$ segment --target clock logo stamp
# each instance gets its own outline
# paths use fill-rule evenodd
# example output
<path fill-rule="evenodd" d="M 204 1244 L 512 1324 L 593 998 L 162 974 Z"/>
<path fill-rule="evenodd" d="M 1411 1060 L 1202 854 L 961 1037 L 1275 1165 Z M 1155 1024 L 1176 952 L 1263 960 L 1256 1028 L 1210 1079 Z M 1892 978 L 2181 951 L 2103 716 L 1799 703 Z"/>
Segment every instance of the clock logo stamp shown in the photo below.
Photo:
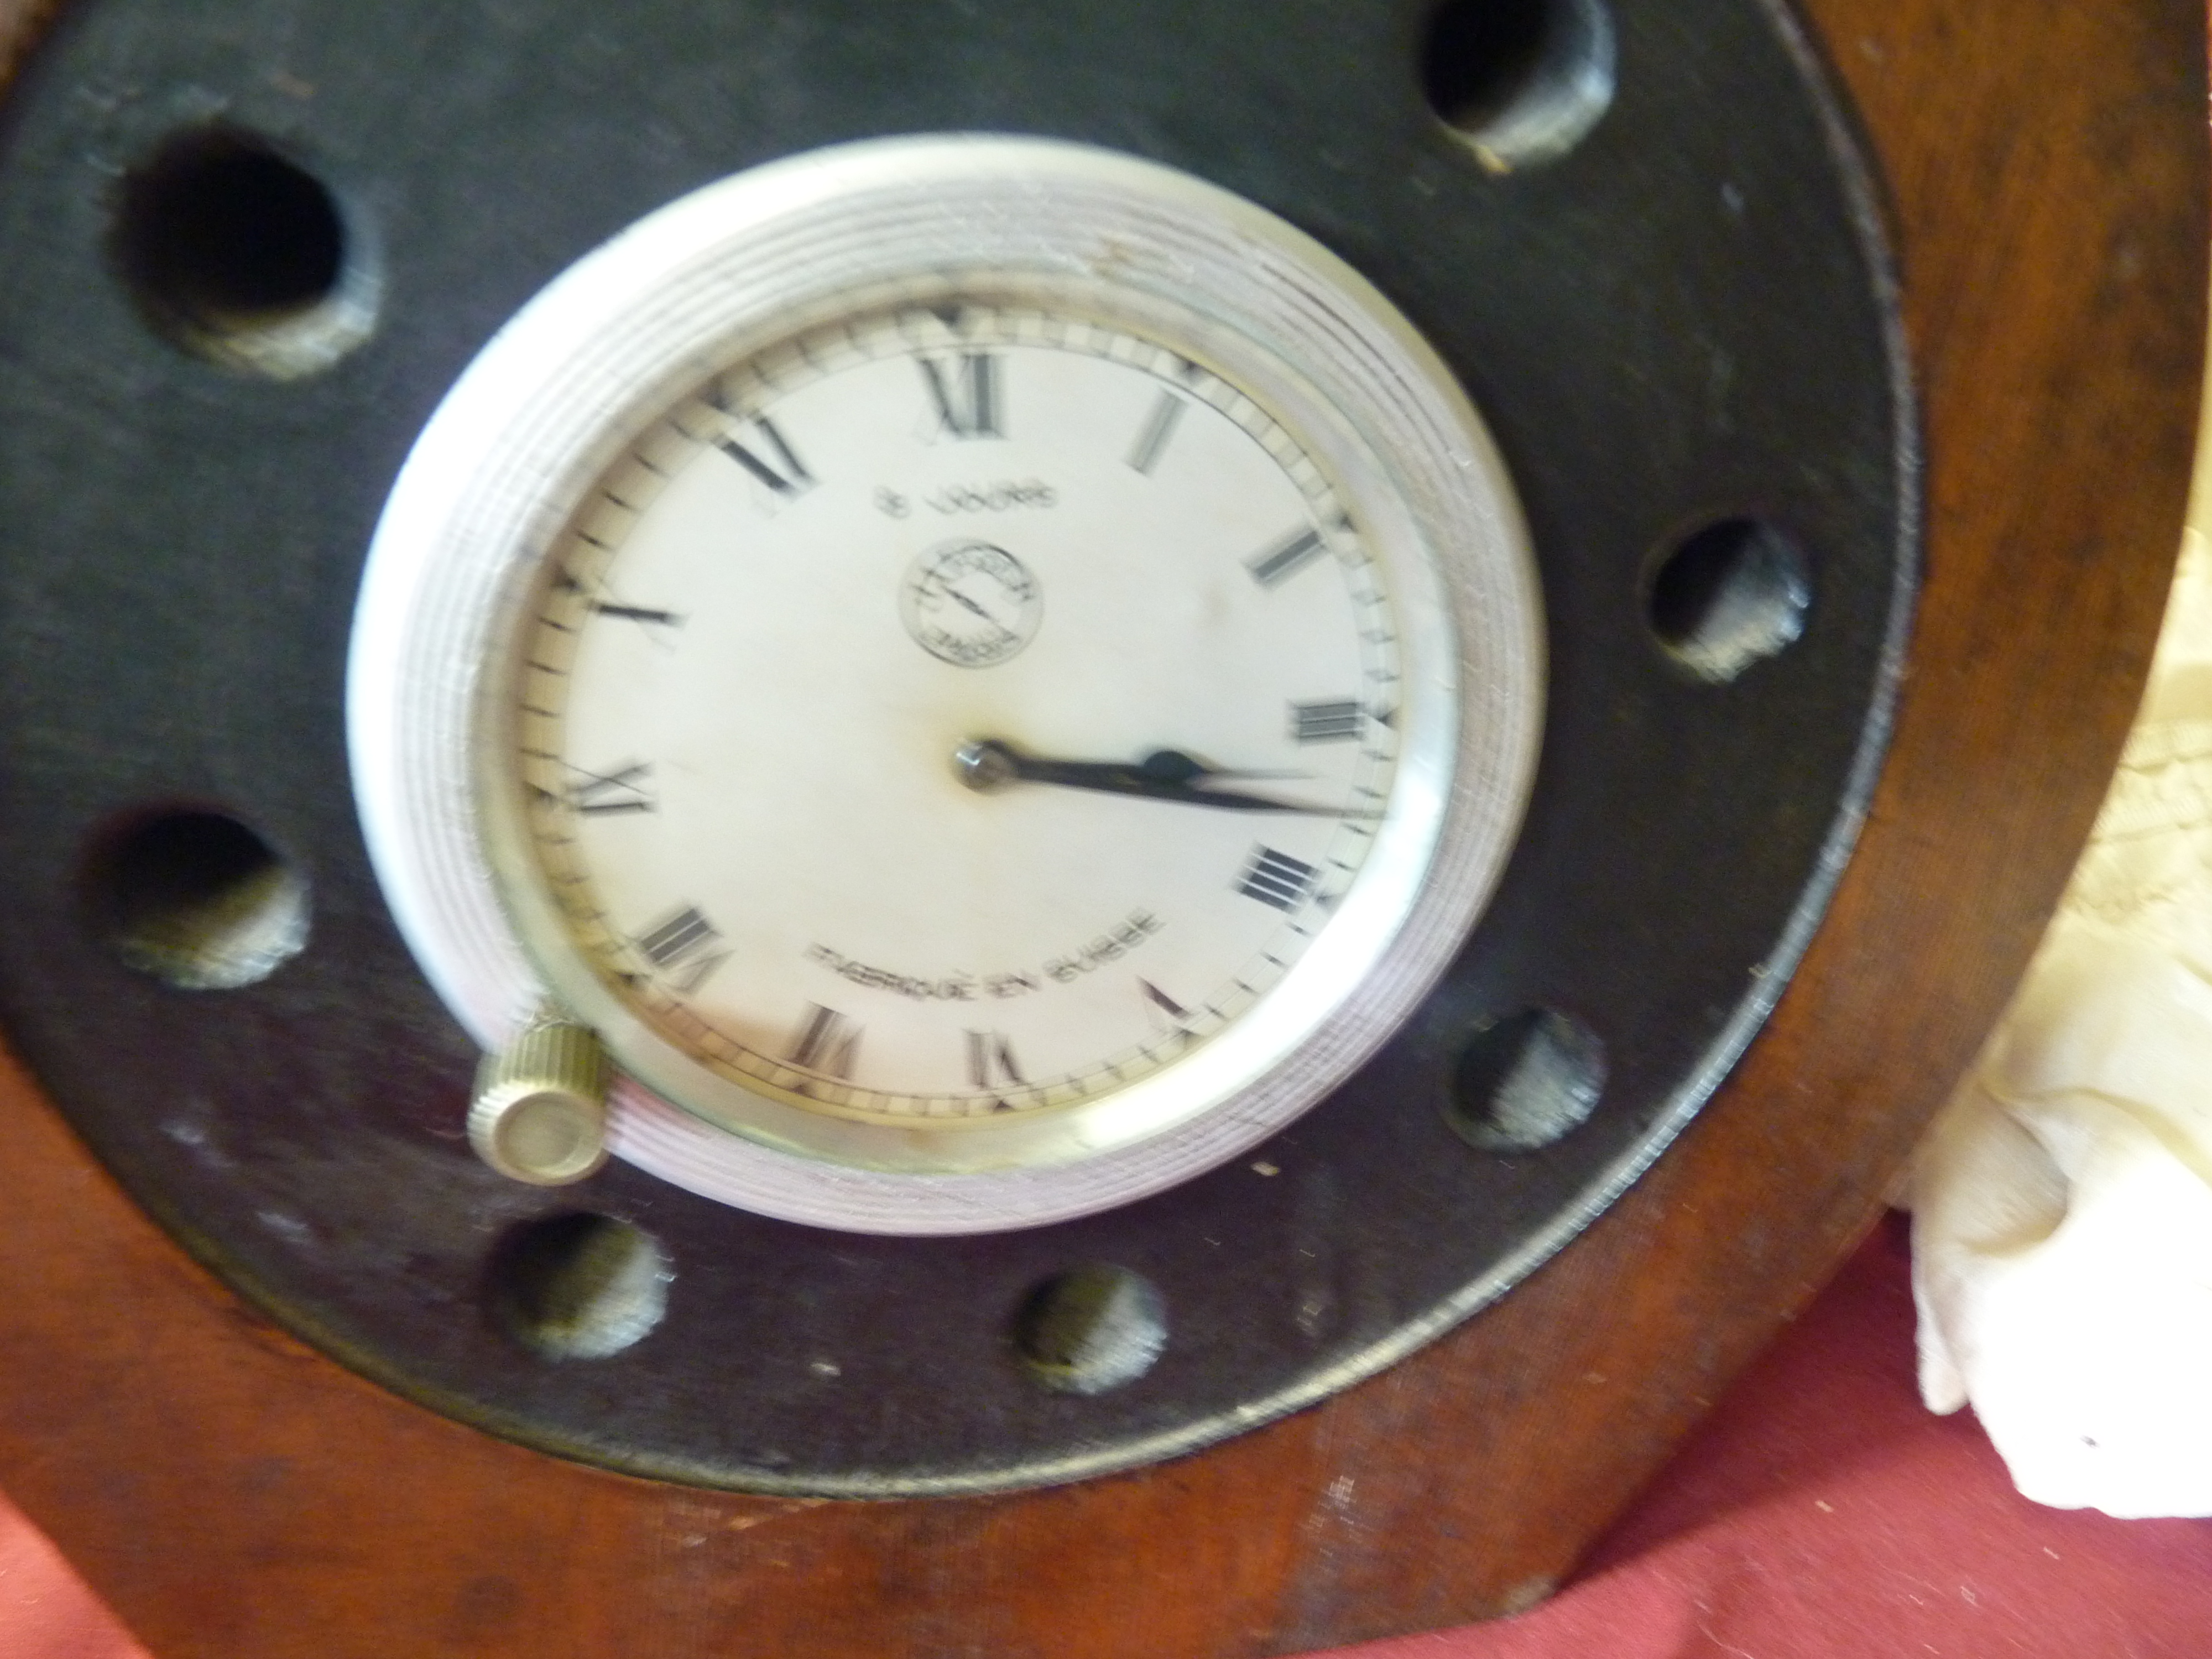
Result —
<path fill-rule="evenodd" d="M 1001 665 L 1020 653 L 1035 636 L 1042 617 L 1042 593 L 1035 577 L 1014 556 L 991 544 L 961 538 L 927 550 L 911 563 L 900 590 L 900 614 L 909 635 L 929 653 L 958 667 L 981 669 Z"/>

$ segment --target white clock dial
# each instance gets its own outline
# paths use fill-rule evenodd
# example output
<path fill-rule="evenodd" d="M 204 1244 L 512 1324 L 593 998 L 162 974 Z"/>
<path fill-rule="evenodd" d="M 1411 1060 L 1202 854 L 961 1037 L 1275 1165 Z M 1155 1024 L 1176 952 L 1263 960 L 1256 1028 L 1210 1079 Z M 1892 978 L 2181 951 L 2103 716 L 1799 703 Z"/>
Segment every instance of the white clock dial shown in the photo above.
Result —
<path fill-rule="evenodd" d="M 1405 1019 L 1465 939 L 1509 852 L 1535 760 L 1540 701 L 1540 619 L 1525 540 L 1504 469 L 1452 377 L 1378 293 L 1291 227 L 1208 185 L 1132 158 L 1038 140 L 886 140 L 791 159 L 686 197 L 587 258 L 521 312 L 451 392 L 402 472 L 371 552 L 349 671 L 356 793 L 387 897 L 433 982 L 489 1048 L 550 1008 L 597 1032 L 615 1069 L 613 1152 L 711 1197 L 820 1224 L 888 1231 L 977 1231 L 1073 1216 L 1161 1189 L 1252 1146 L 1318 1100 Z"/>
<path fill-rule="evenodd" d="M 605 985 L 671 1043 L 723 1075 L 811 1109 L 875 1121 L 955 1121 L 1070 1106 L 1117 1091 L 1185 1057 L 1262 1000 L 1326 927 L 1374 848 L 1395 773 L 1400 686 L 1393 605 L 1345 500 L 1291 432 L 1222 374 L 1124 326 L 1031 306 L 963 297 L 881 308 L 809 331 L 718 374 L 654 422 L 594 486 L 541 588 L 520 678 L 514 733 L 533 846 L 573 938 Z"/>

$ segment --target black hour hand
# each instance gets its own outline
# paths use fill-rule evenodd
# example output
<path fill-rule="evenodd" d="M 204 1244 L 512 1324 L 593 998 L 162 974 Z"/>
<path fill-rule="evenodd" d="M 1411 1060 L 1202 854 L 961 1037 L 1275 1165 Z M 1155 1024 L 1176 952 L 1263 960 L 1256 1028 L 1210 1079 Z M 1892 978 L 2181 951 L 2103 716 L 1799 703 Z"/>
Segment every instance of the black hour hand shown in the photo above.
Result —
<path fill-rule="evenodd" d="M 987 793 L 1020 782 L 1050 785 L 1235 811 L 1300 813 L 1335 817 L 1351 816 L 1343 809 L 1212 787 L 1212 781 L 1284 775 L 1233 771 L 1209 767 L 1178 750 L 1158 750 L 1137 763 L 1073 761 L 1030 756 L 1000 740 L 985 738 L 965 743 L 955 754 L 955 771 L 969 787 Z"/>

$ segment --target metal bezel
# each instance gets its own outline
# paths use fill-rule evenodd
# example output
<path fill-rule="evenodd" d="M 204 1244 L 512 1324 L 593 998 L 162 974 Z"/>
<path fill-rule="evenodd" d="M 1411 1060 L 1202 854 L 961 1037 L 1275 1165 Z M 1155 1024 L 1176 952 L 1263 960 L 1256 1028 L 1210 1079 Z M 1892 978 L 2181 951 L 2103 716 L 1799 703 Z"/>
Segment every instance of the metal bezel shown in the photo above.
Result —
<path fill-rule="evenodd" d="M 860 1231 L 946 1234 L 1023 1227 L 1097 1212 L 1177 1184 L 1268 1137 L 1352 1073 L 1416 1007 L 1461 945 L 1510 853 L 1539 749 L 1543 665 L 1540 606 L 1525 530 L 1503 464 L 1452 374 L 1377 290 L 1301 232 L 1224 191 L 1156 164 L 1063 142 L 958 136 L 862 142 L 778 161 L 687 195 L 585 258 L 532 301 L 469 368 L 422 434 L 386 507 L 362 588 L 349 671 L 349 722 L 357 798 L 382 884 L 418 961 L 472 1036 L 495 1048 L 550 995 L 599 1028 L 632 1079 L 617 1087 L 611 1141 L 618 1156 L 692 1191 L 763 1214 Z M 1043 301 L 1119 322 L 1203 359 L 1295 433 L 1352 504 L 1390 589 L 1405 656 L 1407 713 L 1391 811 L 1341 914 L 1261 1006 L 1188 1059 L 1097 1103 L 1005 1125 L 890 1131 L 809 1113 L 705 1073 L 648 1029 L 562 947 L 562 927 L 520 855 L 500 732 L 514 621 L 575 501 L 641 424 L 714 369 L 841 313 L 953 292 Z"/>

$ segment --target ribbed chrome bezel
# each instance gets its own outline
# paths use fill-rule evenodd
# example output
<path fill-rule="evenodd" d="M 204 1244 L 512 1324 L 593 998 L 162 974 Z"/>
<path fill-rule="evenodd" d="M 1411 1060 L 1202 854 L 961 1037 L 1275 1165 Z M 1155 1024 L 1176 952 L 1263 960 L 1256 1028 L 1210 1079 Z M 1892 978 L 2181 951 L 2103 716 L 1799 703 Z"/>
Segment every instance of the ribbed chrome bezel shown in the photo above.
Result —
<path fill-rule="evenodd" d="M 1310 237 L 1261 209 L 1190 176 L 1111 152 L 1046 141 L 975 136 L 880 140 L 809 154 L 744 173 L 681 198 L 583 259 L 526 307 L 464 374 L 416 444 L 379 525 L 356 617 L 348 688 L 356 794 L 380 881 L 411 949 L 451 1009 L 481 1043 L 495 1048 L 550 1000 L 595 1028 L 619 1066 L 610 1140 L 616 1154 L 691 1191 L 760 1212 L 851 1231 L 922 1234 L 994 1231 L 1089 1214 L 1167 1188 L 1253 1146 L 1326 1094 L 1405 1019 L 1449 963 L 1496 883 L 1518 827 L 1539 748 L 1543 676 L 1540 599 L 1516 500 L 1495 448 L 1451 374 L 1382 295 Z M 1188 1059 L 1098 1102 L 1000 1125 L 890 1129 L 812 1113 L 706 1070 L 643 1023 L 576 955 L 524 842 L 505 757 L 509 658 L 545 555 L 589 485 L 647 423 L 712 373 L 840 314 L 946 295 L 1040 304 L 1126 326 L 1204 362 L 1294 434 L 1351 506 L 1392 599 L 1406 684 L 1396 779 L 1374 852 L 1309 952 L 1255 1008 Z"/>

